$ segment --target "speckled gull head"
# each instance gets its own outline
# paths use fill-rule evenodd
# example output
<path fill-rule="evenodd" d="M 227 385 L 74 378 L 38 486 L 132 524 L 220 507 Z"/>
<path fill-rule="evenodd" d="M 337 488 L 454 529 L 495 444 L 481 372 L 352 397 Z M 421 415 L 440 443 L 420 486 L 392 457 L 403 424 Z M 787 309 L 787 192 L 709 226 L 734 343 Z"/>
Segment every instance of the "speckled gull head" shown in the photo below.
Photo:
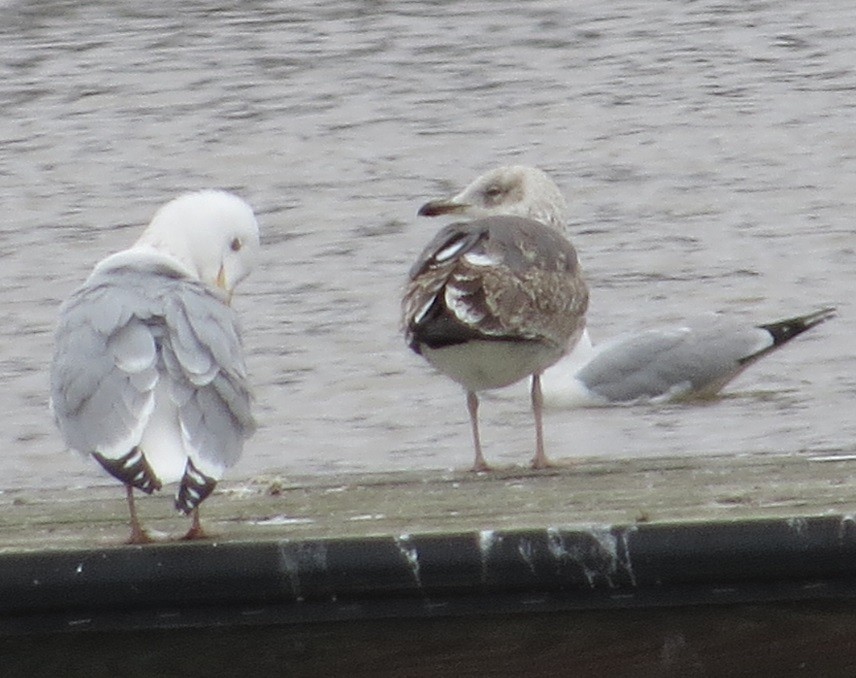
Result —
<path fill-rule="evenodd" d="M 541 222 L 564 232 L 567 220 L 567 204 L 558 187 L 544 172 L 536 168 L 520 165 L 499 167 L 480 176 L 457 195 L 448 199 L 430 201 L 419 209 L 419 216 L 460 215 L 477 218 L 500 215 L 528 218 Z"/>
<path fill-rule="evenodd" d="M 150 248 L 177 261 L 188 274 L 212 287 L 222 290 L 226 298 L 230 299 L 235 287 L 251 273 L 259 247 L 259 228 L 253 212 L 249 205 L 235 195 L 217 190 L 203 190 L 182 195 L 163 205 L 157 212 L 132 249 Z"/>

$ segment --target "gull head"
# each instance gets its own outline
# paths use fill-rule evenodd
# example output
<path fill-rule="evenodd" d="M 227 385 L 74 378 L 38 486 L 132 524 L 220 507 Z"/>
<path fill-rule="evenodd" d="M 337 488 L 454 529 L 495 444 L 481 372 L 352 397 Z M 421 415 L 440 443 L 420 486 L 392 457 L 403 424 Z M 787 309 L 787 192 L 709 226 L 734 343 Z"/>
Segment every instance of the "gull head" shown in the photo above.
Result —
<path fill-rule="evenodd" d="M 525 166 L 503 166 L 490 171 L 479 177 L 458 194 L 450 198 L 427 202 L 418 211 L 419 216 L 461 215 L 473 218 L 493 216 L 516 216 L 536 220 L 564 232 L 567 219 L 567 205 L 558 187 L 544 172 L 536 168 Z"/>
<path fill-rule="evenodd" d="M 252 272 L 259 247 L 259 229 L 254 213 L 248 204 L 233 194 L 218 190 L 202 190 L 177 197 L 160 208 L 136 243 L 135 247 L 150 248 L 175 260 L 193 276 L 209 286 L 219 288 L 228 301 L 236 286 Z"/>

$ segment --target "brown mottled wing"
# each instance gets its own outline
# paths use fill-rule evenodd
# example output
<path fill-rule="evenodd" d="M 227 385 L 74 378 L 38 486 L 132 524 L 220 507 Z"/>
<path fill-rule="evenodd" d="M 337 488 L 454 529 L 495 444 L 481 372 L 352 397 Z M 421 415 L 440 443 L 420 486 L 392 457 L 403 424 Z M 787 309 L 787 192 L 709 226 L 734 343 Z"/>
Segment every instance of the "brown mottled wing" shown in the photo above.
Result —
<path fill-rule="evenodd" d="M 411 270 L 403 302 L 403 321 L 408 343 L 418 353 L 421 343 L 434 348 L 466 342 L 473 339 L 523 341 L 536 340 L 562 346 L 583 329 L 589 293 L 582 277 L 574 248 L 559 232 L 536 221 L 513 217 L 491 217 L 470 222 L 453 224 L 441 230 L 423 252 Z"/>

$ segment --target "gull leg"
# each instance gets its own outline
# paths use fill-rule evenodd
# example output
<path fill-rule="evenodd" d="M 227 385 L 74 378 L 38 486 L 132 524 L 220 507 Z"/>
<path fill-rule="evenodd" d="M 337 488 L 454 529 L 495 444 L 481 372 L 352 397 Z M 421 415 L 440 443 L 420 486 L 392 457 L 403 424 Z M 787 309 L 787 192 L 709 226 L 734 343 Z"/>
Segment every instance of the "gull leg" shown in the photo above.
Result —
<path fill-rule="evenodd" d="M 133 493 L 133 487 L 130 485 L 126 485 L 126 494 L 130 515 L 131 533 L 126 543 L 131 544 L 142 544 L 153 543 L 152 539 L 140 524 L 136 510 Z"/>
<path fill-rule="evenodd" d="M 467 391 L 467 403 L 471 424 L 472 433 L 475 452 L 475 460 L 472 469 L 473 472 L 483 472 L 491 470 L 482 454 L 478 424 L 478 411 L 479 401 L 476 393 L 472 391 Z"/>
<path fill-rule="evenodd" d="M 197 505 L 192 511 L 192 521 L 191 526 L 187 533 L 182 538 L 182 540 L 190 540 L 205 539 L 209 536 L 204 531 L 201 525 L 199 514 L 199 508 Z"/>
<path fill-rule="evenodd" d="M 543 469 L 551 466 L 545 452 L 544 445 L 542 413 L 543 409 L 543 396 L 541 386 L 540 373 L 534 373 L 532 376 L 531 395 L 532 407 L 535 421 L 536 441 L 536 453 L 531 463 L 532 469 Z"/>

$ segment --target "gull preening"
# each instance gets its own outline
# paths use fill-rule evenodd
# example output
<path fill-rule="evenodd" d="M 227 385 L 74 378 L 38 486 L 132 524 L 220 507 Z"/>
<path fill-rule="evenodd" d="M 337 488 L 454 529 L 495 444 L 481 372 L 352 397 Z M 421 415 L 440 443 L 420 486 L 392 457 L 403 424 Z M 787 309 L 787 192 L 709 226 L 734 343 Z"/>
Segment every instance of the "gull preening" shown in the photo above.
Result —
<path fill-rule="evenodd" d="M 212 491 L 226 469 L 238 462 L 245 441 L 255 429 L 237 315 L 229 306 L 234 289 L 251 272 L 259 246 L 258 224 L 251 208 L 240 198 L 222 191 L 206 190 L 180 196 L 160 208 L 133 247 L 100 260 L 85 283 L 61 306 L 51 373 L 51 402 L 57 424 L 69 448 L 91 455 L 106 471 L 125 484 L 131 523 L 131 544 L 151 541 L 136 515 L 133 488 L 150 493 L 168 483 L 179 483 L 175 501 L 176 510 L 193 516 L 186 538 L 204 537 L 199 518 L 199 505 Z"/>
<path fill-rule="evenodd" d="M 403 324 L 408 345 L 442 373 L 461 384 L 466 391 L 475 455 L 473 471 L 489 469 L 481 449 L 478 422 L 478 391 L 504 387 L 531 376 L 531 399 L 537 438 L 532 466 L 539 469 L 548 465 L 543 440 L 541 374 L 570 350 L 584 332 L 588 295 L 575 250 L 564 234 L 566 204 L 560 191 L 548 176 L 535 168 L 515 166 L 499 168 L 482 176 L 453 198 L 428 202 L 420 208 L 419 215 L 458 214 L 471 219 L 444 227 L 425 248 L 411 269 L 402 304 Z"/>
<path fill-rule="evenodd" d="M 797 336 L 834 316 L 836 309 L 829 307 L 812 313 L 758 325 L 720 314 L 706 314 L 681 325 L 659 327 L 622 335 L 593 347 L 586 331 L 574 350 L 541 376 L 545 404 L 558 408 L 682 400 L 712 397 L 753 363 L 783 346 Z"/>

